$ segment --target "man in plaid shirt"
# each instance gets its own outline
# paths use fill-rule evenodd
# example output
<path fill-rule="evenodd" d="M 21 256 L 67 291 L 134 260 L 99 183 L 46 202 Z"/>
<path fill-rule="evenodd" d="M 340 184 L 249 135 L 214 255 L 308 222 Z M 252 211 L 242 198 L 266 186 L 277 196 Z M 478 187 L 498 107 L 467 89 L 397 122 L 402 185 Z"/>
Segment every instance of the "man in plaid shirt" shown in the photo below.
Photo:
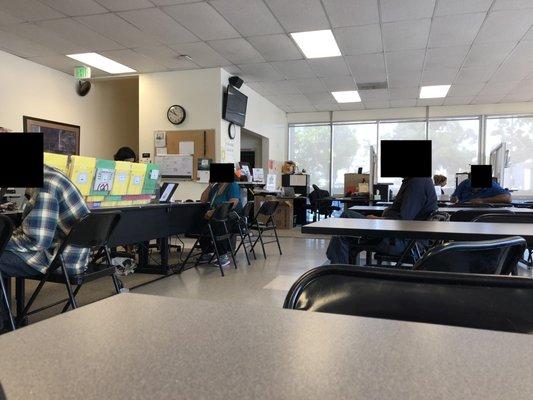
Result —
<path fill-rule="evenodd" d="M 9 243 L 0 259 L 0 270 L 4 276 L 11 277 L 37 276 L 46 272 L 52 261 L 62 241 L 70 231 L 76 222 L 90 212 L 81 194 L 71 181 L 59 171 L 51 167 L 44 165 L 44 182 L 42 188 L 34 188 L 27 190 L 29 200 L 24 209 L 22 223 L 20 227 L 15 230 Z M 67 247 L 63 253 L 63 262 L 70 273 L 82 272 L 86 267 L 90 249 L 83 249 Z"/>

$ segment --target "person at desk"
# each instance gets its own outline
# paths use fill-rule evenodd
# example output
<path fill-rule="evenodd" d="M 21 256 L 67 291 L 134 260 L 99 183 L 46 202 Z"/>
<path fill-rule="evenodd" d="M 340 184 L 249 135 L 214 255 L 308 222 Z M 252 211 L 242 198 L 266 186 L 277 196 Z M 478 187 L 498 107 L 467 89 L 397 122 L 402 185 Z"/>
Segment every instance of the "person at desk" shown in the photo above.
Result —
<path fill-rule="evenodd" d="M 44 165 L 44 180 L 43 187 L 28 189 L 27 194 L 29 199 L 24 209 L 21 224 L 14 232 L 0 259 L 0 270 L 4 277 L 16 277 L 39 276 L 47 271 L 62 241 L 78 221 L 90 212 L 81 194 L 71 181 L 59 171 L 51 167 Z M 80 272 L 86 267 L 90 249 L 83 249 L 67 247 L 63 253 L 63 258 L 68 271 Z M 0 306 L 0 312 L 4 311 Z"/>
<path fill-rule="evenodd" d="M 396 219 L 397 220 L 425 220 L 434 212 L 438 209 L 437 199 L 432 178 L 424 178 L 408 177 L 403 179 L 402 184 L 392 205 L 385 209 L 381 217 L 372 215 L 366 216 L 351 210 L 343 212 L 340 218 Z M 331 264 L 349 264 L 351 251 L 357 253 L 366 250 L 370 250 L 391 255 L 399 255 L 406 249 L 406 241 L 398 239 L 364 238 L 359 239 L 350 237 L 340 236 L 333 236 L 328 247 L 326 254 L 328 259 Z"/>
<path fill-rule="evenodd" d="M 203 192 L 201 196 L 201 201 L 210 203 L 210 209 L 205 213 L 205 218 L 209 220 L 213 215 L 216 208 L 225 202 L 229 202 L 233 204 L 233 211 L 240 213 L 243 207 L 240 195 L 240 188 L 237 182 L 225 183 L 219 182 L 221 183 L 211 183 Z M 200 258 L 199 262 L 207 262 L 212 258 L 212 254 L 214 250 L 210 238 L 206 235 L 200 239 L 200 245 L 204 253 L 204 255 Z M 217 243 L 217 247 L 219 254 L 223 254 L 220 258 L 222 268 L 230 265 L 230 259 L 227 253 L 232 250 L 229 249 L 226 243 Z M 234 232 L 234 224 L 230 222 L 228 225 L 228 229 L 230 232 Z"/>
<path fill-rule="evenodd" d="M 447 183 L 447 177 L 443 175 L 438 175 L 438 174 L 433 176 L 434 185 L 440 187 L 441 195 L 444 195 L 445 193 L 443 187 L 445 187 Z"/>
<path fill-rule="evenodd" d="M 136 162 L 136 155 L 134 151 L 129 147 L 122 147 L 115 153 L 114 157 L 114 161 L 121 161 Z"/>
<path fill-rule="evenodd" d="M 470 179 L 466 179 L 458 185 L 451 197 L 451 201 L 454 203 L 469 203 L 473 204 L 494 203 L 511 203 L 512 199 L 510 191 L 501 187 L 494 179 L 492 182 L 492 186 L 487 188 L 473 188 Z"/>

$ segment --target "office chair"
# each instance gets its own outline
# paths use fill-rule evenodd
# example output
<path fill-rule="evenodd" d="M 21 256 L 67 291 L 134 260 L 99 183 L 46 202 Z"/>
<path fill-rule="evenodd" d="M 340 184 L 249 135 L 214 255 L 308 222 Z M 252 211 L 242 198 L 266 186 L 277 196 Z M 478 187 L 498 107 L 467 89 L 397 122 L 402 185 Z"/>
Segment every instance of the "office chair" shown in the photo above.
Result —
<path fill-rule="evenodd" d="M 313 191 L 309 195 L 309 204 L 304 207 L 313 214 L 313 221 L 320 220 L 320 215 L 324 215 L 326 218 L 330 217 L 334 211 L 339 211 L 341 207 L 333 206 L 333 201 L 330 195 L 329 191 L 321 189 L 317 185 L 313 184 Z"/>
<path fill-rule="evenodd" d="M 293 285 L 287 295 L 283 307 L 289 309 L 418 322 L 524 333 L 533 333 L 533 279 L 502 276 L 403 270 L 368 267 L 356 267 L 349 265 L 330 265 L 312 269 L 299 278 Z"/>
<path fill-rule="evenodd" d="M 17 323 L 25 321 L 26 317 L 46 309 L 65 302 L 65 300 L 61 300 L 50 305 L 28 312 L 45 283 L 48 282 L 64 284 L 67 290 L 68 298 L 62 312 L 66 311 L 70 308 L 74 309 L 78 306 L 75 298 L 83 284 L 87 283 L 106 276 L 111 276 L 117 294 L 120 293 L 122 285 L 115 274 L 115 267 L 111 262 L 111 256 L 107 245 L 110 237 L 120 220 L 120 211 L 108 211 L 88 214 L 77 222 L 63 241 L 46 273 L 41 276 L 29 277 L 24 277 L 24 279 L 36 280 L 40 281 L 21 314 L 17 316 Z M 105 263 L 89 262 L 85 271 L 75 274 L 69 273 L 63 261 L 63 253 L 67 247 L 95 249 L 97 253 L 103 252 Z"/>
<path fill-rule="evenodd" d="M 486 210 L 485 211 L 481 210 L 480 211 L 476 210 L 459 210 L 456 212 L 451 214 L 450 221 L 455 222 L 470 222 L 477 217 L 484 214 L 488 214 Z M 514 214 L 514 212 L 510 210 L 499 210 L 495 209 L 494 213 L 503 214 L 503 213 L 508 214 Z"/>
<path fill-rule="evenodd" d="M 0 215 L 0 259 L 5 248 L 11 237 L 13 230 L 13 225 L 11 221 L 8 217 L 4 215 Z M 11 329 L 15 331 L 15 323 L 10 304 L 10 293 L 7 292 L 6 287 L 2 273 L 0 272 L 0 284 L 2 300 L 3 306 L 8 316 Z M 11 279 L 10 277 L 6 277 L 6 279 Z M 0 303 L 0 308 L 2 305 Z"/>
<path fill-rule="evenodd" d="M 516 268 L 518 263 L 525 251 L 526 247 L 526 240 L 518 236 L 514 236 L 507 238 L 483 241 L 467 242 L 450 242 L 434 247 L 429 250 L 417 261 L 413 267 L 414 270 L 420 270 L 464 273 L 487 274 L 504 275 L 517 274 Z"/>

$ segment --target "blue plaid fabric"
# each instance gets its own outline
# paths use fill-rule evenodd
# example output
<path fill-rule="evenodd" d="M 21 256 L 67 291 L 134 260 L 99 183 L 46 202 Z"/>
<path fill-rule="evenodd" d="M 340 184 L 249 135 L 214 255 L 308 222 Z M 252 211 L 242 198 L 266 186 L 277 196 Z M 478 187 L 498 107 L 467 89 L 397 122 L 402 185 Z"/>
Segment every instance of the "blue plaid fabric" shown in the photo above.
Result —
<path fill-rule="evenodd" d="M 90 212 L 81 194 L 71 181 L 59 171 L 44 165 L 44 184 L 42 188 L 29 189 L 30 198 L 24 209 L 22 223 L 20 227 L 15 230 L 6 250 L 10 251 L 19 257 L 30 266 L 44 274 L 54 258 L 63 240 L 75 224 L 79 220 Z M 62 254 L 62 261 L 70 273 L 75 274 L 86 270 L 90 249 L 67 247 Z"/>

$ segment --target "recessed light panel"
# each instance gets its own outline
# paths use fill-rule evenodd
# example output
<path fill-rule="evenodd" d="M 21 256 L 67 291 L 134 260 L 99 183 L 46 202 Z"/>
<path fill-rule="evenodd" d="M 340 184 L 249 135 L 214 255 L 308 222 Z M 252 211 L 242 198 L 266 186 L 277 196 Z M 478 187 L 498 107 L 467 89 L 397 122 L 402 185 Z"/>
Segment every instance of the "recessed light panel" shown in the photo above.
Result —
<path fill-rule="evenodd" d="M 433 86 L 422 86 L 420 90 L 420 96 L 418 96 L 422 99 L 437 98 L 442 98 L 446 96 L 451 86 L 452 85 L 435 85 Z"/>
<path fill-rule="evenodd" d="M 110 59 L 101 55 L 97 53 L 82 53 L 78 54 L 72 54 L 66 56 L 111 74 L 118 74 L 138 72 L 133 69 Z"/>
<path fill-rule="evenodd" d="M 358 93 L 358 91 L 335 91 L 337 92 L 332 92 L 332 94 L 338 103 L 348 103 L 361 102 L 361 99 Z"/>
<path fill-rule="evenodd" d="M 306 58 L 320 58 L 341 56 L 341 53 L 331 30 L 322 30 L 318 31 L 314 31 L 291 33 L 291 35 L 304 54 Z"/>

